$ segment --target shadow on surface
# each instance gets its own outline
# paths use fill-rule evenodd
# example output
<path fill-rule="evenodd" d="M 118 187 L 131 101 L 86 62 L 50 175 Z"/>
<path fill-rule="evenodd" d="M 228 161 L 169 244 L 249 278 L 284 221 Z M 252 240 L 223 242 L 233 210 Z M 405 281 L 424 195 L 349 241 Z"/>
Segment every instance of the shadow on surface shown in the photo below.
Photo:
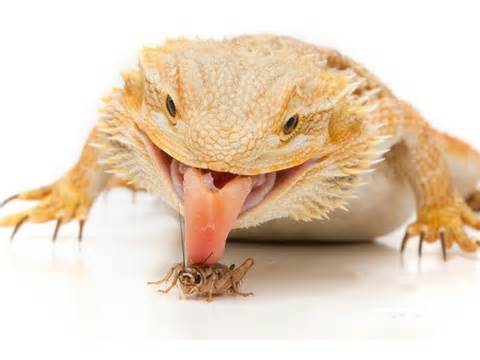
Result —
<path fill-rule="evenodd" d="M 232 257 L 239 265 L 247 256 L 255 259 L 255 266 L 247 277 L 247 284 L 260 292 L 291 293 L 299 292 L 307 294 L 312 287 L 317 288 L 314 292 L 318 294 L 318 287 L 328 292 L 333 287 L 339 288 L 350 285 L 357 281 L 364 271 L 372 271 L 372 269 L 390 267 L 391 271 L 400 270 L 402 262 L 398 251 L 378 243 L 370 242 L 356 242 L 352 243 L 342 242 L 319 243 L 305 242 L 260 242 L 236 241 L 228 244 L 224 263 L 233 263 Z"/>

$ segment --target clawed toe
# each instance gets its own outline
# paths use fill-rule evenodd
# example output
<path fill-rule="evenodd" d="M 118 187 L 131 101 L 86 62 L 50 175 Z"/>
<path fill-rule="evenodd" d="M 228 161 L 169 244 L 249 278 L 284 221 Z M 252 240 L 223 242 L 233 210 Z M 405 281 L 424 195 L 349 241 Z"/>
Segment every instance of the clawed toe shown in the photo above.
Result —
<path fill-rule="evenodd" d="M 18 232 L 23 225 L 31 219 L 31 217 L 29 214 L 19 213 L 0 220 L 1 225 L 9 226 L 10 225 L 14 227 L 12 232 L 10 236 L 10 240 L 13 241 Z M 57 218 L 52 238 L 52 242 L 56 242 L 59 233 L 60 227 L 66 222 L 63 222 L 63 217 Z M 85 223 L 85 219 L 79 219 L 78 241 L 81 242 L 83 238 L 83 234 Z"/>
<path fill-rule="evenodd" d="M 418 245 L 418 256 L 422 258 L 423 242 L 432 242 L 439 240 L 441 246 L 442 256 L 445 262 L 447 259 L 447 249 L 452 247 L 453 243 L 457 243 L 464 251 L 471 252 L 475 251 L 480 244 L 480 241 L 474 240 L 467 236 L 462 226 L 450 228 L 441 228 L 432 230 L 432 228 L 426 225 L 418 226 L 418 224 L 410 225 L 405 234 L 402 241 L 400 251 L 403 253 L 410 238 L 418 236 L 419 240 Z"/>
<path fill-rule="evenodd" d="M 37 223 L 52 221 L 56 222 L 52 238 L 53 243 L 57 240 L 59 232 L 61 226 L 75 219 L 79 221 L 78 242 L 82 241 L 85 222 L 88 213 L 89 203 L 85 203 L 81 198 L 69 197 L 60 192 L 53 192 L 51 186 L 47 186 L 24 192 L 9 197 L 0 203 L 0 207 L 4 206 L 14 200 L 35 200 L 39 201 L 36 205 L 29 209 L 5 216 L 0 218 L 0 226 L 12 226 L 13 230 L 10 238 L 12 241 L 20 229 L 26 222 Z"/>
<path fill-rule="evenodd" d="M 465 226 L 478 228 L 480 222 L 470 209 L 466 205 L 462 200 L 453 205 L 442 207 L 433 207 L 421 209 L 418 214 L 418 217 L 416 222 L 408 226 L 407 230 L 401 244 L 401 252 L 403 253 L 410 237 L 419 236 L 418 253 L 422 257 L 422 248 L 424 242 L 433 242 L 440 239 L 443 259 L 447 260 L 447 249 L 451 248 L 455 242 L 463 251 L 470 252 L 474 252 L 480 244 L 480 242 L 469 237 L 465 231 Z"/>
<path fill-rule="evenodd" d="M 401 250 L 400 248 L 401 253 L 404 253 L 407 243 L 410 238 L 418 235 L 419 239 L 418 246 L 418 255 L 420 258 L 422 257 L 423 247 L 426 238 L 427 230 L 423 229 L 416 233 L 412 233 L 411 231 L 407 230 L 403 238 L 401 245 Z M 443 261 L 447 261 L 447 247 L 451 247 L 451 243 L 447 243 L 446 236 L 446 230 L 442 229 L 435 235 L 430 234 L 429 238 L 430 242 L 439 239 L 440 241 L 442 252 Z"/>
<path fill-rule="evenodd" d="M 0 204 L 0 208 L 4 207 L 7 204 L 12 201 L 17 199 L 19 196 L 19 194 L 14 194 L 16 195 L 13 195 L 7 198 L 3 201 Z"/>
<path fill-rule="evenodd" d="M 28 220 L 29 216 L 30 215 L 25 215 L 15 224 L 14 228 L 10 237 L 10 239 L 12 242 L 14 238 L 21 226 Z"/>
<path fill-rule="evenodd" d="M 56 224 L 53 235 L 52 240 L 54 242 L 56 242 L 57 237 L 59 229 L 62 223 L 62 218 L 60 218 L 62 217 L 58 218 Z"/>

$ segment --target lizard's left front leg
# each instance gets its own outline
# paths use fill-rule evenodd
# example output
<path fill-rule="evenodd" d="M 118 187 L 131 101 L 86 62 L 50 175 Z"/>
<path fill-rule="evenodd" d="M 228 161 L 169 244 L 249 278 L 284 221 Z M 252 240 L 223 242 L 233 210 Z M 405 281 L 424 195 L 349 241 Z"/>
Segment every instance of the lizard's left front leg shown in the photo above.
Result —
<path fill-rule="evenodd" d="M 404 109 L 405 116 L 401 124 L 403 142 L 396 147 L 394 155 L 403 170 L 406 174 L 415 192 L 417 211 L 417 220 L 408 227 L 402 243 L 401 250 L 403 251 L 409 238 L 418 235 L 419 239 L 419 255 L 421 255 L 423 242 L 433 242 L 440 239 L 444 259 L 446 259 L 446 249 L 457 243 L 464 251 L 472 252 L 477 250 L 477 241 L 469 237 L 465 231 L 465 225 L 480 229 L 480 222 L 455 188 L 449 174 L 446 163 L 437 147 L 434 138 L 434 131 L 420 116 L 414 109 L 405 104 Z"/>
<path fill-rule="evenodd" d="M 29 209 L 5 216 L 0 218 L 0 226 L 13 226 L 12 239 L 22 224 L 26 222 L 39 223 L 51 221 L 57 221 L 52 239 L 55 240 L 61 225 L 76 219 L 79 223 L 79 240 L 82 239 L 83 226 L 86 220 L 91 207 L 98 195 L 105 187 L 112 175 L 106 174 L 102 166 L 97 163 L 99 150 L 91 145 L 98 140 L 98 129 L 94 128 L 91 132 L 78 162 L 64 175 L 49 185 L 29 191 L 25 191 L 9 198 L 0 205 L 0 207 L 15 199 L 37 201 L 37 204 Z"/>

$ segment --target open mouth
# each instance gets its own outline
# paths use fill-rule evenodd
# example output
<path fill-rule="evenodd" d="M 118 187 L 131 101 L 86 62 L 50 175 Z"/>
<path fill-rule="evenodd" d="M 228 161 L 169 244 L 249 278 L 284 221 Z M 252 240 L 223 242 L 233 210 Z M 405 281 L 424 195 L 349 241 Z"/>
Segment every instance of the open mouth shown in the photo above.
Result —
<path fill-rule="evenodd" d="M 250 190 L 241 204 L 240 214 L 258 205 L 273 188 L 275 184 L 277 173 L 273 172 L 249 177 L 250 179 Z M 200 179 L 201 184 L 209 191 L 215 193 L 219 192 L 230 182 L 240 176 L 226 172 L 221 172 L 205 169 L 199 169 Z M 180 162 L 172 158 L 170 162 L 170 176 L 175 192 L 183 202 L 185 191 L 184 187 L 185 183 L 185 174 L 191 167 Z"/>
<path fill-rule="evenodd" d="M 146 133 L 139 129 L 140 134 L 149 153 L 153 160 L 158 172 L 164 177 L 168 179 L 172 189 L 183 205 L 185 221 L 185 245 L 188 259 L 192 264 L 204 262 L 208 264 L 216 263 L 222 257 L 227 237 L 237 219 L 247 216 L 249 212 L 274 200 L 276 196 L 294 183 L 315 161 L 310 160 L 300 165 L 279 171 L 249 176 L 192 167 L 180 162 L 172 157 L 153 143 Z"/>

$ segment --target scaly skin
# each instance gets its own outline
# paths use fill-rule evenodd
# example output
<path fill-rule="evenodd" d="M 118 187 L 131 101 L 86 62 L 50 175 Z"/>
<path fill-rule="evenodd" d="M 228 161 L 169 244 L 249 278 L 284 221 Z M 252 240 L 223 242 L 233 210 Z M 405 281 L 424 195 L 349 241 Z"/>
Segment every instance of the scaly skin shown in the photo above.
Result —
<path fill-rule="evenodd" d="M 260 204 L 240 215 L 234 227 L 240 230 L 265 223 L 262 235 L 277 226 L 285 226 L 292 220 L 321 222 L 339 209 L 349 206 L 362 181 L 375 178 L 368 175 L 387 151 L 386 162 L 378 167 L 383 173 L 394 172 L 392 184 L 408 181 L 415 198 L 417 221 L 408 227 L 405 241 L 416 234 L 429 243 L 439 239 L 447 249 L 456 243 L 465 251 L 476 251 L 477 241 L 465 235 L 465 225 L 480 229 L 480 222 L 464 200 L 467 196 L 477 208 L 480 197 L 476 191 L 476 183 L 480 175 L 480 155 L 468 145 L 432 129 L 411 106 L 396 98 L 391 91 L 364 68 L 333 50 L 307 44 L 290 38 L 265 35 L 255 35 L 221 41 L 175 40 L 156 48 L 146 48 L 141 52 L 139 68 L 123 73 L 125 87 L 113 90 L 104 100 L 103 114 L 89 138 L 78 163 L 60 179 L 47 187 L 18 194 L 17 198 L 41 201 L 30 210 L 1 218 L 0 226 L 16 226 L 26 221 L 37 222 L 56 220 L 59 225 L 75 219 L 84 222 L 96 197 L 109 186 L 127 186 L 158 194 L 172 207 L 183 213 L 183 204 L 172 187 L 167 167 L 171 157 L 193 167 L 248 176 L 296 168 L 276 174 L 278 184 Z M 284 124 L 294 114 L 298 115 L 298 125 L 291 134 L 284 133 Z M 390 208 L 386 200 L 381 212 L 406 213 L 402 209 Z M 168 95 L 175 104 L 176 114 L 170 115 L 166 103 Z M 364 203 L 375 185 L 370 183 L 361 198 Z M 405 216 L 400 214 L 383 232 L 390 230 Z M 348 220 L 341 225 L 355 237 Z M 373 223 L 370 213 L 365 213 L 364 224 Z"/>

